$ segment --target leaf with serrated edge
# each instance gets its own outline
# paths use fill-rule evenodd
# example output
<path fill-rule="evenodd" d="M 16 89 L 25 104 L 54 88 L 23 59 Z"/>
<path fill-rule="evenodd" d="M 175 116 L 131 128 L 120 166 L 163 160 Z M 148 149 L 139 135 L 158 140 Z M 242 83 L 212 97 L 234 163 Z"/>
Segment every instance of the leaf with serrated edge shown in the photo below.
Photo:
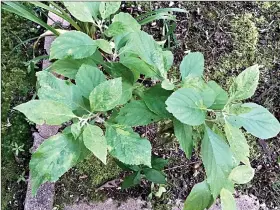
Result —
<path fill-rule="evenodd" d="M 77 31 L 70 31 L 61 35 L 55 39 L 52 43 L 50 50 L 50 59 L 58 59 L 69 58 L 80 59 L 88 57 L 92 55 L 96 51 L 97 47 L 96 41 L 92 40 L 87 34 Z"/>
<path fill-rule="evenodd" d="M 91 22 L 95 21 L 93 19 L 93 16 L 95 20 L 99 14 L 99 6 L 100 2 L 63 2 L 68 11 L 77 19 L 83 22 Z"/>
<path fill-rule="evenodd" d="M 221 191 L 220 195 L 221 199 L 221 202 L 222 210 L 237 210 L 236 203 L 234 198 L 231 192 L 226 189 L 223 188 Z"/>
<path fill-rule="evenodd" d="M 63 104 L 70 108 L 71 110 L 75 110 L 79 108 L 84 109 L 82 110 L 87 110 L 86 106 L 85 105 L 81 94 L 78 87 L 69 81 L 63 80 L 60 79 L 54 76 L 53 74 L 46 71 L 41 71 L 36 73 L 38 83 L 39 83 L 40 87 L 38 90 L 38 95 L 41 101 L 42 100 L 51 100 L 62 103 Z"/>
<path fill-rule="evenodd" d="M 120 124 L 132 126 L 146 125 L 159 120 L 162 119 L 162 118 L 151 111 L 148 108 L 144 102 L 145 101 L 132 101 L 121 108 L 119 113 L 117 117 L 116 118 L 117 122 Z"/>
<path fill-rule="evenodd" d="M 248 132 L 257 137 L 262 139 L 266 139 L 271 138 L 277 135 L 280 131 L 280 124 L 279 122 L 268 110 L 261 106 L 257 104 L 253 103 L 244 103 L 239 109 L 246 108 L 250 110 L 246 112 L 238 114 L 230 113 L 228 114 L 231 114 L 226 117 L 226 119 L 230 124 L 234 126 L 239 127 L 243 126 L 247 132 Z"/>
<path fill-rule="evenodd" d="M 259 67 L 258 65 L 254 65 L 254 66 L 249 67 L 243 71 L 235 78 L 234 82 L 230 87 L 230 91 L 229 89 L 231 101 L 232 100 L 243 100 L 252 97 L 257 87 L 259 79 Z"/>
<path fill-rule="evenodd" d="M 254 170 L 251 166 L 247 165 L 242 165 L 235 167 L 231 172 L 228 178 L 234 182 L 234 183 L 239 184 L 245 184 L 249 182 L 253 179 L 254 175 Z"/>
<path fill-rule="evenodd" d="M 206 84 L 214 91 L 215 95 L 215 99 L 213 103 L 210 107 L 210 109 L 216 109 L 220 110 L 223 109 L 226 104 L 228 100 L 228 96 L 227 92 L 220 87 L 215 81 L 210 81 Z"/>
<path fill-rule="evenodd" d="M 73 114 L 73 112 L 68 107 L 61 103 L 49 100 L 32 100 L 28 102 L 23 104 L 21 104 L 13 108 L 21 112 L 31 121 L 40 125 L 44 124 L 45 123 L 49 125 L 59 125 L 77 116 Z"/>
<path fill-rule="evenodd" d="M 122 80 L 121 78 L 117 78 L 115 79 L 109 80 L 102 83 L 95 87 L 91 93 L 90 94 L 89 98 L 92 111 L 107 111 L 112 109 L 119 104 L 122 94 Z"/>
<path fill-rule="evenodd" d="M 181 88 L 176 91 L 168 98 L 166 102 L 167 108 L 166 108 L 169 112 L 173 114 L 175 118 L 176 118 L 184 124 L 193 125 L 193 126 L 202 124 L 204 122 L 206 113 L 206 108 L 203 104 L 203 99 L 201 95 L 196 90 L 188 88 Z"/>
<path fill-rule="evenodd" d="M 184 124 L 179 121 L 175 119 L 173 120 L 174 132 L 176 137 L 179 142 L 181 147 L 185 153 L 187 158 L 190 158 L 192 154 L 193 145 L 192 132 L 192 127 L 189 125 Z"/>
<path fill-rule="evenodd" d="M 90 65 L 84 64 L 79 68 L 79 70 L 76 76 L 76 84 L 79 89 L 84 97 L 89 98 L 89 96 L 93 89 L 100 84 L 105 81 L 106 81 L 106 78 L 104 74 L 96 67 Z"/>
<path fill-rule="evenodd" d="M 58 74 L 60 74 L 71 79 L 75 79 L 77 73 L 82 64 L 86 64 L 90 65 L 94 67 L 97 67 L 92 58 L 90 56 L 89 58 L 79 59 L 66 58 L 61 60 L 58 60 L 53 63 L 50 68 L 52 72 L 54 72 Z"/>
<path fill-rule="evenodd" d="M 198 52 L 191 52 L 183 58 L 183 60 L 180 65 L 180 70 L 182 79 L 183 79 L 189 75 L 192 74 L 197 76 L 201 76 L 203 75 L 204 65 L 204 57 L 202 53 Z"/>
<path fill-rule="evenodd" d="M 99 159 L 105 164 L 106 164 L 107 150 L 107 146 L 106 139 L 103 133 L 102 129 L 97 126 L 88 124 L 85 128 L 83 132 L 83 140 L 86 147 Z"/>
<path fill-rule="evenodd" d="M 230 146 L 231 152 L 232 150 L 233 155 L 238 162 L 241 161 L 244 163 L 246 163 L 249 156 L 249 146 L 246 139 L 244 135 L 240 129 L 230 125 L 228 122 L 225 122 L 225 130 L 226 136 Z"/>
<path fill-rule="evenodd" d="M 205 134 L 202 142 L 202 146 L 201 150 L 203 163 L 206 171 L 207 179 L 207 183 L 209 184 L 213 197 L 216 198 L 219 194 L 222 188 L 226 185 L 228 177 L 231 171 L 233 166 L 232 159 L 232 155 L 229 147 L 226 143 L 224 139 L 223 139 L 218 135 L 213 132 L 210 128 L 206 126 L 205 130 Z"/>
<path fill-rule="evenodd" d="M 35 153 L 32 154 L 31 160 L 29 164 L 31 176 L 32 194 L 35 195 L 40 185 L 48 181 L 53 182 L 57 181 L 60 177 L 78 162 L 84 158 L 83 154 L 87 150 L 82 143 L 74 139 L 71 134 L 58 134 L 51 137 L 43 142 Z"/>
<path fill-rule="evenodd" d="M 213 201 L 213 198 L 210 191 L 209 186 L 206 181 L 204 181 L 194 185 L 194 186 L 191 191 L 184 204 L 184 206 L 183 210 L 204 210 L 212 205 Z"/>
<path fill-rule="evenodd" d="M 119 8 L 121 4 L 121 2 L 101 2 L 99 7 L 99 11 L 101 16 L 103 20 L 107 18 L 112 14 L 113 14 L 118 11 Z"/>
<path fill-rule="evenodd" d="M 143 164 L 151 167 L 151 146 L 150 142 L 146 139 L 142 138 L 136 133 L 129 127 L 117 125 L 106 125 L 106 137 L 107 143 L 109 147 L 109 153 L 114 157 L 118 159 L 122 162 L 126 164 L 133 165 L 138 165 Z"/>

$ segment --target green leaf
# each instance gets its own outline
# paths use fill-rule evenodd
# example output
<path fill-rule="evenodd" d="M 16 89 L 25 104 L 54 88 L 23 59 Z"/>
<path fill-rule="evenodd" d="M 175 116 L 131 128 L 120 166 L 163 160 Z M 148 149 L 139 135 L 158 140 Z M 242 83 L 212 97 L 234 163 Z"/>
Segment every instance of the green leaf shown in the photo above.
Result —
<path fill-rule="evenodd" d="M 175 85 L 167 79 L 164 79 L 161 84 L 161 87 L 166 90 L 173 90 L 175 87 Z"/>
<path fill-rule="evenodd" d="M 90 65 L 94 67 L 97 67 L 95 63 L 93 62 L 92 58 L 78 59 L 77 60 L 69 58 L 65 58 L 67 59 L 58 60 L 54 62 L 51 66 L 51 71 L 62 75 L 71 79 L 75 79 L 77 73 L 82 64 L 85 64 Z"/>
<path fill-rule="evenodd" d="M 214 133 L 211 129 L 206 126 L 205 133 L 202 143 L 202 149 L 201 147 L 202 157 L 203 163 L 205 168 L 207 177 L 207 181 L 210 187 L 213 197 L 216 198 L 219 194 L 222 188 L 226 185 L 228 177 L 230 173 L 233 166 L 232 159 L 232 155 L 229 147 L 226 143 L 224 139 L 223 139 L 218 135 Z"/>
<path fill-rule="evenodd" d="M 226 120 L 225 125 L 225 130 L 226 136 L 230 146 L 231 152 L 232 150 L 233 155 L 238 162 L 241 161 L 244 163 L 245 163 L 249 162 L 247 161 L 249 156 L 249 146 L 244 135 L 240 129 L 230 125 Z"/>
<path fill-rule="evenodd" d="M 173 63 L 174 57 L 171 51 L 163 51 L 164 61 L 165 70 L 167 71 L 168 70 L 172 67 Z"/>
<path fill-rule="evenodd" d="M 107 111 L 112 109 L 119 104 L 120 99 L 122 94 L 120 94 L 122 91 L 122 82 L 121 78 L 117 78 L 115 79 L 109 80 L 102 83 L 95 87 L 92 92 L 91 92 L 89 97 L 90 101 L 90 104 L 92 111 Z"/>
<path fill-rule="evenodd" d="M 239 108 L 242 109 L 243 108 L 251 110 L 248 112 L 242 113 L 234 115 L 234 113 L 230 112 L 230 116 L 229 114 L 226 119 L 230 124 L 234 126 L 239 127 L 243 126 L 246 130 L 246 131 L 259 138 L 264 139 L 272 138 L 278 134 L 280 130 L 280 124 L 278 121 L 268 110 L 261 106 L 257 104 L 253 103 L 245 103 Z"/>
<path fill-rule="evenodd" d="M 168 98 L 166 102 L 167 108 L 166 108 L 169 112 L 173 114 L 175 118 L 176 118 L 184 124 L 193 125 L 193 126 L 202 124 L 204 122 L 206 113 L 206 108 L 204 104 L 203 103 L 203 99 L 201 95 L 196 90 L 188 88 L 181 88 L 176 91 Z"/>
<path fill-rule="evenodd" d="M 105 32 L 106 36 L 108 36 L 110 37 L 125 34 L 129 32 L 131 32 L 140 31 L 141 27 L 141 26 L 130 14 L 121 12 L 114 16 L 113 20 L 112 20 L 113 22 L 108 28 Z"/>
<path fill-rule="evenodd" d="M 68 11 L 77 19 L 83 22 L 94 22 L 93 18 L 93 16 L 95 20 L 99 14 L 99 8 L 100 2 L 63 2 Z"/>
<path fill-rule="evenodd" d="M 121 189 L 126 189 L 136 185 L 140 183 L 141 180 L 141 176 L 140 171 L 136 171 L 138 172 L 135 172 L 131 174 L 130 175 L 125 177 L 123 183 L 122 181 Z"/>
<path fill-rule="evenodd" d="M 71 110 L 66 106 L 65 105 L 55 101 L 47 100 L 32 100 L 28 102 L 23 104 L 21 104 L 13 108 L 23 113 L 29 120 L 33 122 L 41 125 L 45 123 L 49 125 L 59 125 L 75 117 L 76 117 Z"/>
<path fill-rule="evenodd" d="M 188 125 L 184 124 L 179 121 L 175 119 L 173 120 L 174 132 L 176 137 L 179 142 L 181 147 L 185 153 L 187 158 L 190 158 L 192 154 L 193 146 L 192 131 L 192 127 Z"/>
<path fill-rule="evenodd" d="M 163 172 L 156 170 L 152 168 L 147 168 L 143 169 L 143 172 L 145 176 L 148 180 L 157 184 L 166 184 L 165 176 L 164 176 Z"/>
<path fill-rule="evenodd" d="M 206 181 L 204 181 L 195 185 L 192 189 L 184 204 L 184 206 L 183 210 L 204 210 L 212 205 L 213 201 L 213 198 L 210 191 L 209 186 Z"/>
<path fill-rule="evenodd" d="M 111 15 L 118 11 L 119 8 L 121 4 L 121 2 L 108 2 L 104 1 L 106 2 L 101 2 L 99 7 L 99 11 L 101 16 L 103 20 L 107 18 Z"/>
<path fill-rule="evenodd" d="M 204 67 L 204 57 L 202 53 L 198 52 L 191 52 L 183 58 L 183 60 L 180 65 L 180 71 L 182 79 L 183 79 L 189 75 L 192 74 L 192 75 L 201 76 L 203 75 Z"/>
<path fill-rule="evenodd" d="M 236 203 L 234 198 L 231 192 L 226 189 L 223 188 L 221 191 L 220 195 L 221 201 L 222 210 L 237 210 Z"/>
<path fill-rule="evenodd" d="M 254 65 L 254 66 L 249 67 L 239 74 L 235 79 L 234 83 L 230 86 L 230 91 L 229 89 L 231 101 L 232 100 L 243 100 L 252 97 L 257 87 L 259 79 L 259 67 L 258 65 Z"/>
<path fill-rule="evenodd" d="M 206 84 L 214 91 L 215 95 L 215 99 L 213 103 L 210 107 L 210 109 L 220 110 L 223 109 L 226 104 L 228 100 L 228 96 L 227 92 L 220 87 L 215 81 L 210 81 Z"/>
<path fill-rule="evenodd" d="M 107 143 L 109 146 L 109 151 L 112 156 L 118 159 L 122 162 L 126 164 L 133 165 L 138 165 L 143 164 L 151 167 L 151 146 L 150 142 L 146 139 L 140 138 L 138 134 L 136 133 L 129 127 L 117 125 L 106 125 L 106 135 Z"/>
<path fill-rule="evenodd" d="M 168 160 L 166 159 L 161 158 L 154 156 L 153 155 L 151 160 L 152 168 L 153 168 L 160 171 L 161 169 L 162 171 L 167 164 L 168 164 Z"/>
<path fill-rule="evenodd" d="M 108 54 L 113 54 L 111 45 L 110 44 L 107 40 L 102 39 L 98 39 L 97 38 L 96 43 L 101 50 Z"/>
<path fill-rule="evenodd" d="M 43 142 L 38 149 L 32 156 L 29 165 L 31 174 L 32 194 L 35 195 L 40 185 L 48 181 L 53 182 L 57 181 L 59 178 L 79 161 L 86 157 L 83 155 L 87 149 L 85 148 L 83 144 L 73 138 L 72 134 L 58 134 L 51 137 Z"/>
<path fill-rule="evenodd" d="M 191 74 L 189 75 L 183 79 L 183 87 L 186 88 L 191 88 L 196 90 L 199 92 L 203 99 L 203 101 L 206 107 L 209 107 L 214 103 L 215 99 L 215 93 L 206 83 L 201 77 Z"/>
<path fill-rule="evenodd" d="M 72 134 L 75 140 L 79 138 L 81 135 L 83 131 L 83 127 L 81 126 L 79 122 L 75 122 L 77 123 L 73 123 L 70 128 Z M 66 129 L 62 130 L 65 131 L 65 130 Z"/>
<path fill-rule="evenodd" d="M 150 88 L 144 92 L 142 97 L 144 101 L 147 106 L 152 112 L 156 114 L 162 118 L 171 118 L 172 116 L 166 109 L 166 107 L 165 102 L 170 95 L 171 95 L 172 91 L 164 90 L 166 89 L 161 88 L 160 84 L 158 84 Z M 155 102 L 156 100 L 156 104 Z"/>
<path fill-rule="evenodd" d="M 231 172 L 229 176 L 229 179 L 233 181 L 234 183 L 239 184 L 245 184 L 249 182 L 253 179 L 254 175 L 254 170 L 251 166 L 247 165 L 242 165 L 234 168 Z"/>
<path fill-rule="evenodd" d="M 69 31 L 61 35 L 53 41 L 50 51 L 50 59 L 59 59 L 68 58 L 79 59 L 88 57 L 92 55 L 96 51 L 97 47 L 96 41 L 92 40 L 89 36 L 84 33 L 77 31 Z"/>
<path fill-rule="evenodd" d="M 107 150 L 107 146 L 106 139 L 103 133 L 102 129 L 97 126 L 93 125 L 87 124 L 83 132 L 83 140 L 86 147 L 99 159 L 105 164 L 106 164 Z"/>
<path fill-rule="evenodd" d="M 78 87 L 69 81 L 59 79 L 53 75 L 53 74 L 46 71 L 41 71 L 36 73 L 40 87 L 38 90 L 38 95 L 41 101 L 42 100 L 51 100 L 62 103 L 63 104 L 73 110 L 80 108 L 84 110 L 87 110 L 86 105 L 85 107 L 84 102 L 79 90 Z"/>
<path fill-rule="evenodd" d="M 76 84 L 79 89 L 84 97 L 89 98 L 89 96 L 93 89 L 100 84 L 105 81 L 106 81 L 106 77 L 105 76 L 98 68 L 87 64 L 83 64 L 79 69 L 79 70 L 76 76 Z"/>
<path fill-rule="evenodd" d="M 133 101 L 127 104 L 123 107 L 121 108 L 119 113 L 117 117 L 116 118 L 117 122 L 120 124 L 132 126 L 146 125 L 159 120 L 162 119 L 161 117 L 150 111 L 146 105 L 145 105 L 144 101 L 138 101 Z"/>
<path fill-rule="evenodd" d="M 125 46 L 121 48 L 119 53 L 121 54 L 120 59 L 121 63 L 129 68 L 133 69 L 133 68 L 143 74 L 151 76 L 156 76 L 161 79 L 166 78 L 167 74 L 164 65 L 164 54 L 162 49 L 153 38 L 152 36 L 142 31 L 134 32 L 130 33 L 125 37 L 126 41 Z M 139 64 L 139 59 L 145 63 L 147 68 L 149 66 L 151 67 L 148 69 L 142 69 L 134 64 L 136 64 L 137 59 Z"/>

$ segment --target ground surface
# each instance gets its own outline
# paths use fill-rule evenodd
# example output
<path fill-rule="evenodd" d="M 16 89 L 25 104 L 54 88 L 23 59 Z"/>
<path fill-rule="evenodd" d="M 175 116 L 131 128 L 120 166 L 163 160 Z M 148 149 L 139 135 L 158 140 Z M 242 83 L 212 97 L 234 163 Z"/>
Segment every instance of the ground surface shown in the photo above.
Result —
<path fill-rule="evenodd" d="M 175 34 L 177 41 L 172 43 L 171 46 L 177 46 L 171 49 L 175 56 L 175 66 L 170 74 L 176 80 L 178 73 L 178 66 L 184 55 L 184 50 L 199 51 L 204 54 L 206 62 L 206 80 L 213 79 L 227 88 L 232 78 L 247 67 L 256 63 L 264 66 L 261 70 L 260 84 L 256 93 L 250 101 L 260 104 L 268 108 L 276 117 L 280 118 L 280 105 L 279 101 L 280 79 L 280 3 L 260 2 L 262 3 L 246 2 L 174 2 L 173 7 L 180 7 L 187 10 L 188 14 L 179 14 Z M 124 191 L 118 190 L 119 180 L 125 175 L 111 160 L 105 168 L 97 159 L 93 158 L 83 162 L 64 175 L 56 185 L 55 205 L 57 209 L 63 208 L 65 204 L 69 204 L 77 202 L 85 202 L 95 200 L 102 200 L 108 197 L 123 201 L 128 197 L 141 197 L 146 200 L 150 192 L 150 183 L 142 182 L 140 186 Z M 187 160 L 176 142 L 162 136 L 155 136 L 157 125 L 151 125 L 146 127 L 140 127 L 135 130 L 145 136 L 152 142 L 155 153 L 165 158 L 170 158 L 170 163 L 165 170 L 168 176 L 167 192 L 160 198 L 152 200 L 153 208 L 159 210 L 170 209 L 171 203 L 178 199 L 184 200 L 195 183 L 203 180 L 204 174 L 198 150 L 194 153 L 191 159 Z M 251 148 L 251 156 L 252 166 L 257 169 L 254 179 L 245 186 L 238 187 L 238 191 L 248 194 L 253 194 L 259 199 L 261 204 L 265 203 L 269 209 L 279 208 L 280 184 L 279 174 L 280 140 L 279 136 L 275 138 L 263 141 L 247 135 Z M 171 6 L 171 2 L 163 2 L 145 3 L 126 3 L 123 10 L 138 15 L 140 4 L 143 11 L 148 11 L 152 9 Z M 156 22 L 156 25 L 152 24 L 145 26 L 145 30 L 153 35 L 157 40 L 161 40 L 162 22 Z M 16 178 L 7 180 L 2 181 L 7 190 L 9 185 L 15 186 Z M 113 187 L 99 187 L 107 182 L 113 180 Z M 6 191 L 5 197 L 12 195 L 9 191 Z M 11 199 L 13 201 L 22 202 L 22 199 Z M 24 193 L 25 186 L 18 188 Z M 7 162 L 2 162 L 2 166 L 7 167 Z M 13 205 L 13 209 L 22 209 Z M 14 161 L 12 156 L 8 161 Z M 7 109 L 11 108 L 10 104 Z"/>

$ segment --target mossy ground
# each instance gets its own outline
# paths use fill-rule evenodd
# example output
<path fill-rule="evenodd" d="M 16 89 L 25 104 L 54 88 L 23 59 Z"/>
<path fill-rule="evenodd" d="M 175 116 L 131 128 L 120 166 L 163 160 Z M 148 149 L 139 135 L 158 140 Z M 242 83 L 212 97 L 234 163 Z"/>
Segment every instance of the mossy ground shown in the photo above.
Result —
<path fill-rule="evenodd" d="M 28 175 L 28 163 L 30 156 L 29 149 L 32 144 L 32 140 L 30 128 L 23 115 L 12 110 L 13 107 L 31 98 L 34 87 L 34 84 L 30 80 L 30 75 L 27 74 L 27 69 L 23 62 L 25 62 L 32 59 L 32 47 L 29 42 L 17 48 L 11 53 L 15 46 L 24 40 L 38 36 L 38 30 L 34 24 L 16 16 L 2 11 L 2 23 L 1 27 L 2 31 L 1 37 L 2 41 L 1 48 L 1 54 L 2 58 L 1 63 L 1 84 L 2 88 L 1 95 L 1 106 L 2 110 L 1 115 L 1 135 L 2 133 L 1 145 L 1 209 L 6 210 L 15 209 L 23 209 L 23 201 L 25 197 L 26 183 L 23 181 L 16 183 L 20 176 L 24 173 L 25 177 Z M 24 152 L 20 152 L 17 158 L 11 148 L 13 143 L 17 143 L 19 146 L 24 144 Z"/>

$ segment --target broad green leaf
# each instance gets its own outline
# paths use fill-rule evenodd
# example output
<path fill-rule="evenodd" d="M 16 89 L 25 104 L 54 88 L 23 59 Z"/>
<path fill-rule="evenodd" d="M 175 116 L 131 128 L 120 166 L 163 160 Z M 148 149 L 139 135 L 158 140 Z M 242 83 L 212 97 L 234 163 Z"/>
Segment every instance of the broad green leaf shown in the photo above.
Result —
<path fill-rule="evenodd" d="M 166 159 L 161 158 L 154 156 L 153 155 L 151 160 L 152 168 L 153 168 L 157 170 L 163 170 L 166 165 L 168 164 L 168 160 Z"/>
<path fill-rule="evenodd" d="M 165 70 L 167 71 L 172 67 L 173 63 L 174 57 L 171 51 L 163 51 L 164 61 Z"/>
<path fill-rule="evenodd" d="M 214 91 L 215 95 L 215 99 L 214 102 L 210 107 L 210 109 L 216 109 L 220 110 L 223 109 L 226 104 L 228 100 L 228 96 L 227 92 L 220 87 L 215 81 L 210 81 L 206 84 Z"/>
<path fill-rule="evenodd" d="M 187 158 L 190 158 L 192 154 L 193 146 L 192 131 L 192 127 L 189 125 L 184 124 L 179 121 L 175 119 L 173 120 L 174 132 L 176 137 L 179 142 L 181 147 L 185 153 Z"/>
<path fill-rule="evenodd" d="M 70 108 L 63 104 L 55 101 L 47 100 L 32 100 L 28 102 L 23 104 L 21 104 L 13 108 L 23 113 L 29 120 L 33 122 L 41 125 L 45 123 L 49 125 L 59 125 L 75 117 L 76 117 L 73 113 Z"/>
<path fill-rule="evenodd" d="M 202 146 L 201 150 L 203 163 L 206 171 L 207 179 L 207 183 L 209 184 L 213 197 L 216 198 L 219 194 L 222 188 L 226 185 L 228 177 L 231 171 L 233 166 L 232 159 L 232 155 L 229 147 L 226 143 L 224 139 L 223 139 L 218 135 L 214 133 L 211 129 L 206 126 L 205 133 L 204 137 L 202 141 Z"/>
<path fill-rule="evenodd" d="M 40 87 L 38 90 L 38 95 L 41 101 L 42 100 L 51 100 L 62 103 L 63 104 L 68 107 L 72 110 L 75 110 L 80 108 L 84 110 L 87 110 L 86 105 L 85 107 L 84 102 L 81 94 L 78 87 L 69 81 L 59 79 L 53 75 L 53 74 L 46 71 L 41 71 L 36 73 Z"/>
<path fill-rule="evenodd" d="M 113 37 L 111 36 L 123 35 L 129 32 L 131 32 L 140 31 L 141 27 L 141 26 L 130 14 L 121 12 L 117 14 L 116 14 L 113 19 L 113 22 L 108 28 L 105 32 L 106 36 Z"/>
<path fill-rule="evenodd" d="M 151 111 L 148 108 L 144 102 L 145 101 L 136 101 L 136 100 L 127 104 L 123 107 L 121 108 L 119 113 L 116 119 L 119 124 L 127 125 L 132 126 L 146 125 L 159 120 L 162 119 L 162 118 Z"/>
<path fill-rule="evenodd" d="M 31 176 L 32 194 L 35 195 L 40 185 L 48 181 L 53 182 L 57 181 L 60 177 L 78 162 L 84 158 L 84 154 L 87 150 L 82 143 L 74 139 L 71 134 L 58 134 L 51 137 L 43 142 L 38 149 L 32 156 L 29 164 Z"/>
<path fill-rule="evenodd" d="M 183 58 L 183 60 L 180 65 L 180 71 L 182 79 L 183 79 L 189 75 L 192 74 L 192 75 L 201 76 L 203 75 L 204 67 L 204 57 L 202 53 L 198 52 L 191 52 Z"/>
<path fill-rule="evenodd" d="M 248 162 L 249 152 L 249 146 L 244 135 L 240 129 L 235 127 L 231 125 L 226 121 L 225 124 L 225 130 L 226 136 L 230 146 L 231 152 L 232 150 L 233 155 L 238 162 L 241 161 L 244 163 Z"/>
<path fill-rule="evenodd" d="M 105 164 L 106 164 L 107 150 L 107 146 L 106 139 L 103 133 L 102 129 L 97 126 L 88 124 L 85 128 L 83 132 L 83 141 L 86 147 L 99 159 Z"/>
<path fill-rule="evenodd" d="M 122 181 L 121 189 L 126 189 L 130 187 L 132 187 L 140 183 L 141 179 L 141 176 L 140 171 L 136 171 L 138 172 L 135 172 L 131 174 L 130 175 L 125 177 L 123 183 Z"/>
<path fill-rule="evenodd" d="M 106 53 L 111 54 L 113 54 L 111 45 L 110 44 L 107 40 L 102 39 L 98 39 L 97 38 L 96 43 L 100 49 Z"/>
<path fill-rule="evenodd" d="M 118 11 L 119 8 L 121 4 L 121 2 L 109 2 L 103 1 L 105 2 L 101 2 L 99 7 L 99 11 L 101 16 L 103 20 L 107 18 L 111 15 Z"/>
<path fill-rule="evenodd" d="M 165 176 L 164 176 L 163 172 L 156 170 L 152 168 L 147 168 L 143 169 L 143 172 L 145 176 L 148 180 L 157 184 L 166 184 Z"/>
<path fill-rule="evenodd" d="M 172 116 L 166 109 L 166 107 L 165 102 L 170 95 L 171 95 L 172 91 L 169 91 L 164 89 L 160 87 L 160 84 L 158 84 L 154 86 L 145 91 L 142 96 L 143 99 L 148 108 L 154 113 L 163 118 L 171 118 Z"/>
<path fill-rule="evenodd" d="M 90 65 L 84 64 L 79 68 L 79 70 L 76 76 L 76 84 L 79 89 L 81 93 L 84 97 L 89 98 L 90 93 L 92 92 L 94 88 L 103 82 L 106 81 L 106 78 L 104 74 L 96 67 Z"/>
<path fill-rule="evenodd" d="M 131 70 L 126 67 L 120 63 L 113 63 L 113 62 L 111 63 L 105 67 L 105 69 L 108 73 L 114 77 L 122 77 L 122 95 L 120 100 L 119 105 L 122 105 L 126 103 L 132 98 L 132 94 L 134 81 L 135 81 L 139 78 L 134 78 L 134 75 Z"/>
<path fill-rule="evenodd" d="M 226 189 L 223 188 L 221 191 L 220 195 L 221 201 L 222 210 L 237 210 L 236 203 L 234 198 L 231 192 Z"/>
<path fill-rule="evenodd" d="M 234 115 L 237 112 L 233 113 L 231 112 L 227 117 L 226 119 L 230 124 L 234 126 L 239 127 L 243 126 L 246 130 L 246 131 L 259 138 L 264 139 L 272 138 L 278 134 L 280 130 L 280 124 L 278 121 L 268 110 L 261 106 L 257 104 L 253 103 L 245 103 L 239 108 L 242 109 L 247 109 L 251 110 L 246 112 Z"/>
<path fill-rule="evenodd" d="M 212 88 L 208 86 L 204 80 L 201 77 L 191 74 L 189 75 L 183 79 L 183 87 L 186 88 L 192 88 L 198 91 L 201 95 L 203 99 L 203 101 L 206 107 L 209 107 L 214 103 L 215 99 L 215 95 L 216 95 Z"/>
<path fill-rule="evenodd" d="M 161 84 L 161 87 L 166 90 L 173 90 L 175 87 L 175 85 L 167 79 L 164 79 Z"/>
<path fill-rule="evenodd" d="M 212 205 L 213 201 L 213 198 L 210 191 L 209 186 L 206 181 L 204 181 L 195 185 L 192 189 L 184 204 L 184 206 L 183 210 L 204 210 Z"/>
<path fill-rule="evenodd" d="M 80 124 L 79 122 L 75 122 L 77 123 L 73 123 L 70 128 L 72 134 L 74 139 L 76 140 L 77 139 L 82 136 L 83 128 Z M 66 129 L 62 130 L 66 132 L 68 132 L 64 130 Z"/>
<path fill-rule="evenodd" d="M 134 67 L 128 63 L 132 62 L 136 61 L 130 61 L 130 56 L 135 60 L 137 58 L 143 61 L 147 64 L 153 67 L 149 69 L 135 69 L 146 75 L 156 76 L 161 79 L 166 78 L 167 74 L 164 65 L 164 54 L 162 49 L 155 41 L 152 36 L 142 31 L 138 32 L 134 32 L 130 33 L 125 37 L 126 41 L 125 46 L 121 48 L 119 53 L 123 55 L 120 58 L 120 62 L 129 68 L 133 68 Z M 138 67 L 135 64 L 134 68 Z"/>
<path fill-rule="evenodd" d="M 251 166 L 247 165 L 242 165 L 235 167 L 231 172 L 228 178 L 234 182 L 234 183 L 239 184 L 245 184 L 249 182 L 253 179 L 254 175 L 254 170 Z"/>
<path fill-rule="evenodd" d="M 193 126 L 202 124 L 204 122 L 206 113 L 206 108 L 204 104 L 203 103 L 203 99 L 201 95 L 196 90 L 188 88 L 181 88 L 176 91 L 168 98 L 166 102 L 167 108 L 166 108 L 169 112 L 173 114 L 175 118 L 176 118 L 184 124 L 193 125 Z"/>
<path fill-rule="evenodd" d="M 61 35 L 55 39 L 51 46 L 50 53 L 50 59 L 59 59 L 70 58 L 79 59 L 88 57 L 92 55 L 96 51 L 97 47 L 97 43 L 84 33 L 77 31 L 70 31 Z"/>
<path fill-rule="evenodd" d="M 129 127 L 117 125 L 106 125 L 106 139 L 109 146 L 109 151 L 112 156 L 118 159 L 122 162 L 126 164 L 133 165 L 138 165 L 143 164 L 151 167 L 151 146 L 150 142 L 146 139 L 140 138 L 138 134 L 136 133 Z"/>
<path fill-rule="evenodd" d="M 254 66 L 249 67 L 239 74 L 235 79 L 234 83 L 230 86 L 230 91 L 229 89 L 231 101 L 232 100 L 243 100 L 252 97 L 257 87 L 259 79 L 259 67 L 258 65 L 254 65 Z"/>
<path fill-rule="evenodd" d="M 89 97 L 90 101 L 90 104 L 92 111 L 107 111 L 112 109 L 116 106 L 118 105 L 122 95 L 122 86 L 122 82 L 121 78 L 117 78 L 115 79 L 109 80 L 102 83 L 95 87 L 92 92 L 91 92 Z"/>
<path fill-rule="evenodd" d="M 94 20 L 95 19 L 96 21 L 98 14 L 99 16 L 99 8 L 100 2 L 63 2 L 68 11 L 77 19 L 83 22 L 94 22 Z M 93 20 L 93 16 L 94 18 Z"/>
<path fill-rule="evenodd" d="M 62 75 L 71 79 L 75 79 L 77 73 L 82 64 L 85 64 L 97 67 L 95 63 L 93 62 L 92 58 L 79 59 L 65 58 L 67 59 L 58 60 L 54 62 L 51 66 L 51 71 Z"/>

